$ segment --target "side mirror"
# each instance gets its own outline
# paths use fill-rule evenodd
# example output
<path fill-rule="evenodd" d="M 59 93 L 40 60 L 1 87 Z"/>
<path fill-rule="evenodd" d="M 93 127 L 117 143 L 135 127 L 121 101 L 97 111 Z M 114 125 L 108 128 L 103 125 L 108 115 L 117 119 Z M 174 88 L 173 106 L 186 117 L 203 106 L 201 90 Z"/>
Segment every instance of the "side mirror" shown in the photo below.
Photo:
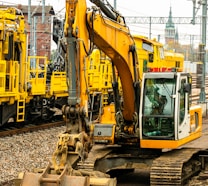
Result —
<path fill-rule="evenodd" d="M 185 93 L 191 94 L 191 84 L 190 83 L 186 83 L 185 85 L 184 83 L 184 88 L 183 88 Z"/>

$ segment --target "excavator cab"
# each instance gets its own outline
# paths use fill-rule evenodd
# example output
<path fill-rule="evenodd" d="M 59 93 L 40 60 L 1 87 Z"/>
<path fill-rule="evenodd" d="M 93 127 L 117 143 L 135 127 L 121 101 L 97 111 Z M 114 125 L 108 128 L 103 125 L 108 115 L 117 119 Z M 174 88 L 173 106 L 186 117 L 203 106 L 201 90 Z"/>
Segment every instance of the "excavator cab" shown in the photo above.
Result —
<path fill-rule="evenodd" d="M 140 143 L 142 148 L 176 148 L 188 142 L 201 136 L 202 124 L 201 117 L 202 119 L 202 114 L 200 106 L 191 106 L 190 95 L 191 85 L 190 81 L 191 77 L 188 73 L 172 72 L 159 72 L 157 73 L 145 73 L 143 76 L 142 89 L 140 105 L 140 136 L 141 140 Z"/>

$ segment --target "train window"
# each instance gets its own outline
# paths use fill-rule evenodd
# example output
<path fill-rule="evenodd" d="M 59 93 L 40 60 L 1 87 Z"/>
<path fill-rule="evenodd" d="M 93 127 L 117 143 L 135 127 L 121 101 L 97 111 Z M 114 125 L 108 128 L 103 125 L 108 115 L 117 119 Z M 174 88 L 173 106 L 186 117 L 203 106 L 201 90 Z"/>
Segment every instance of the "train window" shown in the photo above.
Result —
<path fill-rule="evenodd" d="M 153 62 L 154 60 L 154 54 L 153 53 L 149 53 L 149 62 Z"/>
<path fill-rule="evenodd" d="M 142 44 L 142 48 L 147 51 L 152 52 L 153 52 L 153 46 L 151 44 L 143 42 Z"/>

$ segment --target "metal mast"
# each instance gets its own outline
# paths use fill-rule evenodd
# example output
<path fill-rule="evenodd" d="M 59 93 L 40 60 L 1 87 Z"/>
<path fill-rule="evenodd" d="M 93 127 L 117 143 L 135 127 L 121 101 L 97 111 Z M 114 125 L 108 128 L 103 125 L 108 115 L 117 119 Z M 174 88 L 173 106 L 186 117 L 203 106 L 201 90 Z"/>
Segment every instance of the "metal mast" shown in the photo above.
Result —
<path fill-rule="evenodd" d="M 202 55 L 201 53 L 202 57 L 202 83 L 200 95 L 199 102 L 200 102 L 204 103 L 206 99 L 205 86 L 205 81 L 206 65 L 206 49 L 205 51 L 206 43 L 206 38 L 207 22 L 207 0 L 202 0 L 202 42 L 201 40 L 202 44 L 202 51 L 201 49 Z"/>

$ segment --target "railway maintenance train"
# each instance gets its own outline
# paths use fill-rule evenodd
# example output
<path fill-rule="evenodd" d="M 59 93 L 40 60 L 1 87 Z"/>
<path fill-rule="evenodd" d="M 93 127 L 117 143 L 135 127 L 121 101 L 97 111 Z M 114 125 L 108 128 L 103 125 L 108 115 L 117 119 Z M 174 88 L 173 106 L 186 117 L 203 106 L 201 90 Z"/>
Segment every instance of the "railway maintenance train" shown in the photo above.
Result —
<path fill-rule="evenodd" d="M 139 65 L 137 49 L 134 38 L 131 34 L 125 22 L 125 18 L 112 7 L 107 1 L 99 0 L 91 0 L 96 6 L 87 9 L 86 0 L 66 0 L 66 12 L 64 32 L 66 40 L 66 66 L 69 70 L 66 70 L 68 81 L 74 82 L 70 84 L 69 91 L 70 93 L 67 102 L 62 109 L 66 122 L 66 131 L 60 134 L 56 149 L 48 166 L 42 173 L 25 173 L 22 180 L 21 186 L 54 185 L 60 184 L 64 186 L 75 185 L 116 185 L 116 180 L 112 177 L 120 170 L 131 170 L 135 168 L 135 164 L 141 168 L 145 166 L 149 167 L 150 173 L 150 181 L 151 185 L 183 185 L 194 175 L 201 171 L 203 162 L 200 157 L 207 156 L 207 151 L 199 147 L 193 148 L 182 148 L 180 147 L 202 136 L 202 108 L 198 105 L 192 105 L 190 100 L 191 88 L 191 75 L 176 69 L 151 69 L 143 74 L 141 81 L 139 79 Z M 113 67 L 117 69 L 112 75 L 116 77 L 119 76 L 122 90 L 120 94 L 116 78 L 113 78 L 113 86 L 114 104 L 113 102 L 114 113 L 112 114 L 110 108 L 100 116 L 113 115 L 112 123 L 105 122 L 102 118 L 96 122 L 89 122 L 88 117 L 88 102 L 87 85 L 85 70 L 86 60 L 93 48 L 94 45 L 106 54 L 111 60 Z M 158 50 L 153 53 L 148 53 L 149 59 L 157 55 L 161 54 Z M 179 64 L 177 61 L 177 68 Z"/>
<path fill-rule="evenodd" d="M 0 44 L 1 49 L 0 70 L 0 126 L 13 122 L 22 124 L 23 123 L 33 123 L 50 121 L 56 115 L 57 109 L 61 113 L 60 111 L 63 105 L 67 102 L 68 94 L 68 84 L 67 86 L 64 58 L 62 47 L 62 35 L 57 35 L 54 32 L 54 40 L 57 44 L 57 50 L 56 57 L 53 63 L 49 63 L 47 56 L 28 56 L 27 53 L 28 48 L 27 35 L 25 28 L 25 21 L 24 16 L 19 9 L 12 7 L 7 8 L 3 6 L 0 10 L 1 17 L 0 22 L 1 26 L 0 30 L 1 36 Z M 101 58 L 99 51 L 95 50 L 94 51 L 89 58 L 89 77 L 90 86 L 89 91 L 94 90 L 100 91 L 102 89 L 106 91 L 111 81 L 109 74 L 112 74 L 106 69 L 109 65 L 109 59 L 103 57 Z M 98 82 L 95 85 L 95 81 L 100 81 L 100 77 L 106 77 L 102 84 Z M 104 65 L 104 63 L 108 63 L 108 65 Z M 106 87 L 102 87 L 103 84 Z M 95 109 L 93 112 L 96 113 Z M 90 74 L 93 74 L 93 77 Z"/>
<path fill-rule="evenodd" d="M 36 122 L 41 119 L 45 121 L 50 120 L 53 116 L 55 112 L 53 107 L 61 108 L 62 104 L 66 101 L 68 95 L 66 81 L 66 72 L 62 71 L 53 71 L 48 77 L 48 59 L 44 56 L 28 56 L 27 53 L 28 46 L 27 39 L 27 34 L 25 30 L 25 20 L 21 11 L 13 7 L 6 8 L 4 7 L 0 9 L 1 18 L 0 16 L 0 46 L 1 50 L 0 55 L 0 117 L 0 126 L 10 122 L 12 117 L 14 122 L 20 123 L 25 122 Z"/>

